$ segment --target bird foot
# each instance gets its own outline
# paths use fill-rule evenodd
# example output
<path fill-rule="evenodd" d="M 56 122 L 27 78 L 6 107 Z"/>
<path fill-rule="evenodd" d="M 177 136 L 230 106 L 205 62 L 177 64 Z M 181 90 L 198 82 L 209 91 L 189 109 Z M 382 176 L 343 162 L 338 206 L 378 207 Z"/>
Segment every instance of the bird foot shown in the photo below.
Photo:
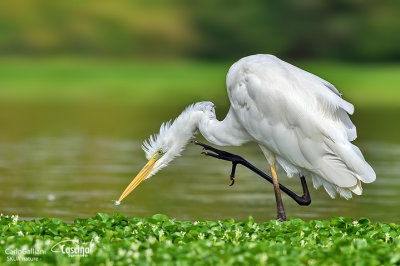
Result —
<path fill-rule="evenodd" d="M 219 159 L 232 162 L 232 168 L 231 172 L 230 179 L 231 182 L 229 186 L 233 186 L 235 182 L 235 173 L 237 164 L 238 164 L 244 161 L 244 159 L 240 156 L 224 151 L 220 150 L 208 145 L 202 143 L 198 141 L 193 141 L 193 143 L 197 145 L 202 146 L 205 151 L 200 154 L 202 154 L 213 157 Z"/>
<path fill-rule="evenodd" d="M 233 163 L 239 163 L 245 161 L 241 156 L 234 154 L 221 150 L 215 148 L 206 144 L 202 143 L 198 141 L 193 141 L 193 143 L 202 147 L 204 148 L 202 149 L 207 151 L 201 153 L 204 154 L 204 155 L 214 157 L 223 160 L 230 161 Z"/>
<path fill-rule="evenodd" d="M 279 212 L 278 210 L 277 220 L 280 220 L 278 221 L 283 222 L 287 220 L 286 217 L 285 211 L 280 210 Z"/>
<path fill-rule="evenodd" d="M 234 176 L 230 176 L 231 184 L 228 186 L 233 186 L 235 182 L 235 177 Z"/>

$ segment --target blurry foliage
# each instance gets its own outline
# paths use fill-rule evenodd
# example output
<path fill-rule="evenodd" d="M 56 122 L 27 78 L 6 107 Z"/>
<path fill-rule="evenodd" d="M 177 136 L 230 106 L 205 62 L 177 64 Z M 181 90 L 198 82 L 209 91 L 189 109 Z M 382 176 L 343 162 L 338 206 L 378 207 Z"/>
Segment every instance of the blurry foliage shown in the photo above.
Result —
<path fill-rule="evenodd" d="M 322 57 L 373 60 L 381 59 L 392 60 L 400 59 L 400 19 L 398 15 L 400 8 L 400 0 L 377 1 L 347 0 L 329 1 L 310 0 L 298 1 L 292 0 L 274 1 L 254 0 L 250 1 L 238 0 L 196 0 L 192 1 L 174 0 L 152 0 L 78 1 L 16 0 L 0 2 L 0 54 L 85 54 L 105 56 L 170 57 L 184 56 L 218 58 L 232 58 L 257 53 L 272 53 L 283 57 L 298 58 Z"/>
<path fill-rule="evenodd" d="M 206 62 L 198 60 L 169 60 L 153 62 L 136 59 L 117 59 L 79 58 L 73 57 L 33 58 L 0 58 L 0 101 L 35 101 L 61 102 L 66 101 L 102 101 L 124 103 L 136 106 L 143 106 L 155 105 L 155 107 L 166 106 L 177 108 L 177 112 L 181 111 L 188 103 L 207 100 L 211 100 L 219 107 L 224 106 L 225 110 L 217 112 L 222 116 L 227 110 L 229 103 L 226 93 L 224 77 L 229 67 L 234 62 Z M 330 81 L 343 93 L 343 97 L 358 107 L 395 108 L 400 108 L 400 91 L 398 87 L 400 83 L 400 65 L 391 63 L 375 63 L 361 64 L 357 63 L 310 60 L 295 63 L 297 65 Z"/>
<path fill-rule="evenodd" d="M 72 0 L 68 1 L 26 0 L 0 1 L 0 53 L 13 54 L 17 53 L 30 54 L 76 53 L 81 54 L 124 56 L 129 55 L 147 55 L 168 53 L 170 55 L 179 55 L 185 52 L 186 47 L 192 46 L 192 33 L 188 25 L 181 22 L 186 19 L 183 10 L 178 8 L 170 1 L 137 1 L 117 0 L 112 2 L 91 0 L 85 1 Z"/>
<path fill-rule="evenodd" d="M 295 58 L 310 57 L 328 57 L 356 59 L 400 59 L 400 20 L 398 14 L 400 7 L 400 2 L 395 0 L 381 1 L 342 0 L 336 1 L 326 1 L 312 0 L 298 1 L 294 0 L 274 1 L 255 0 L 251 1 L 237 0 L 223 0 L 218 2 L 211 0 L 196 0 L 197 4 L 195 11 L 194 21 L 197 29 L 207 44 L 200 52 L 212 57 L 219 56 L 226 57 L 234 54 L 242 56 L 252 53 L 263 53 L 268 52 L 282 56 Z"/>

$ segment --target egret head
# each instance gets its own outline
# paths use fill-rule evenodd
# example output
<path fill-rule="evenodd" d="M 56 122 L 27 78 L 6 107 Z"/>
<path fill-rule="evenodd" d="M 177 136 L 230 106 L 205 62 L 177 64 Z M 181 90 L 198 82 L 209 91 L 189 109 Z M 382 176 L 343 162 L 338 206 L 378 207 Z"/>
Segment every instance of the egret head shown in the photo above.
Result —
<path fill-rule="evenodd" d="M 185 147 L 186 145 L 195 134 L 197 130 L 198 122 L 204 113 L 205 107 L 213 103 L 203 102 L 189 106 L 180 116 L 175 119 L 173 123 L 169 122 L 162 124 L 158 134 L 151 137 L 143 143 L 142 148 L 145 152 L 148 162 L 128 186 L 122 194 L 116 204 L 118 204 L 127 196 L 144 180 L 155 174 L 170 163 L 175 157 L 179 156 L 181 152 Z"/>

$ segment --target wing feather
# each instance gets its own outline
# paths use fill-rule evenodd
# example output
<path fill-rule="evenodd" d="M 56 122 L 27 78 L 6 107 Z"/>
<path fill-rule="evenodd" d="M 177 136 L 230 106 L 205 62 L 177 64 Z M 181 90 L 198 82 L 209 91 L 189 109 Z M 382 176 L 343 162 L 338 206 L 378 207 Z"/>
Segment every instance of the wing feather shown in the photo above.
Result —
<path fill-rule="evenodd" d="M 353 113 L 354 109 L 353 105 L 341 98 L 341 94 L 333 85 L 317 76 L 298 68 L 270 55 L 256 55 L 241 59 L 230 68 L 227 77 L 227 88 L 232 107 L 243 126 L 256 141 L 277 157 L 277 160 L 290 176 L 295 169 L 311 173 L 316 186 L 323 186 L 332 197 L 336 191 L 345 198 L 351 197 L 351 191 L 357 194 L 361 193 L 361 186 L 358 181 L 369 182 L 375 181 L 375 173 L 363 157 L 359 149 L 349 142 L 356 138 L 356 129 L 348 115 Z"/>

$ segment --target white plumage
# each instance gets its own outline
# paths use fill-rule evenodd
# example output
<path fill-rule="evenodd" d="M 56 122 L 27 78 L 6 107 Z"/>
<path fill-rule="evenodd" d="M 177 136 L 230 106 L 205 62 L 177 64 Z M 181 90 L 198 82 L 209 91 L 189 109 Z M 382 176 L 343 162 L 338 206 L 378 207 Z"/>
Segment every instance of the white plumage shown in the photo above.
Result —
<path fill-rule="evenodd" d="M 359 149 L 350 142 L 356 138 L 356 129 L 348 115 L 353 113 L 354 109 L 353 105 L 342 99 L 337 89 L 330 83 L 310 73 L 296 67 L 270 55 L 255 55 L 241 59 L 230 68 L 227 77 L 227 85 L 229 98 L 233 109 L 239 121 L 252 138 L 259 144 L 269 162 L 273 163 L 275 159 L 291 177 L 294 173 L 302 173 L 307 176 L 311 176 L 315 187 L 323 186 L 331 197 L 335 197 L 335 192 L 346 198 L 351 198 L 351 191 L 358 195 L 362 193 L 361 182 L 371 183 L 377 178 L 374 171 L 364 159 Z"/>
<path fill-rule="evenodd" d="M 348 115 L 353 113 L 354 109 L 353 105 L 341 98 L 341 94 L 333 85 L 317 76 L 298 68 L 271 55 L 253 55 L 241 59 L 231 66 L 227 75 L 227 89 L 231 107 L 224 121 L 217 121 L 215 113 L 214 104 L 210 102 L 199 102 L 188 107 L 174 121 L 163 124 L 158 135 L 150 138 L 143 146 L 149 162 L 120 197 L 119 202 L 125 197 L 143 180 L 153 175 L 164 167 L 179 154 L 198 130 L 211 143 L 222 146 L 227 145 L 238 146 L 247 142 L 257 142 L 270 165 L 279 164 L 286 172 L 289 177 L 295 174 L 301 174 L 312 179 L 315 188 L 323 186 L 332 198 L 338 193 L 347 199 L 352 197 L 352 192 L 358 195 L 362 193 L 361 182 L 370 183 L 376 179 L 375 172 L 365 160 L 359 149 L 351 143 L 356 137 L 356 129 Z"/>

